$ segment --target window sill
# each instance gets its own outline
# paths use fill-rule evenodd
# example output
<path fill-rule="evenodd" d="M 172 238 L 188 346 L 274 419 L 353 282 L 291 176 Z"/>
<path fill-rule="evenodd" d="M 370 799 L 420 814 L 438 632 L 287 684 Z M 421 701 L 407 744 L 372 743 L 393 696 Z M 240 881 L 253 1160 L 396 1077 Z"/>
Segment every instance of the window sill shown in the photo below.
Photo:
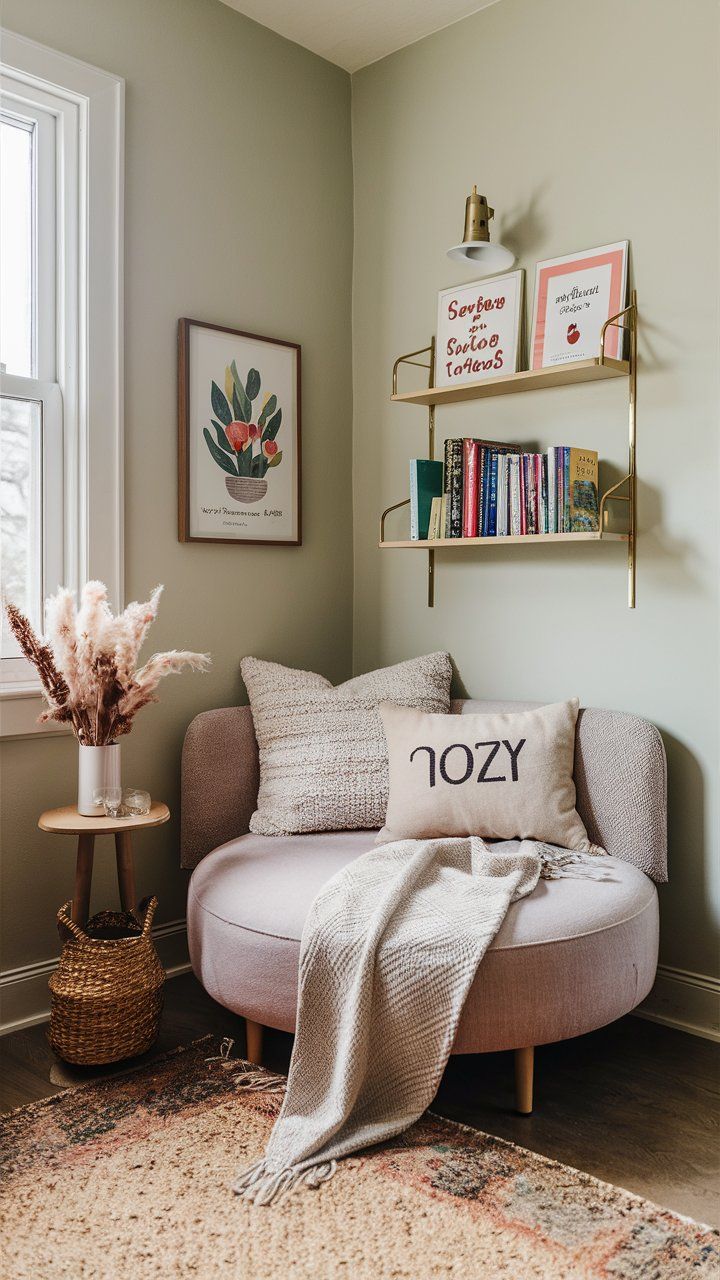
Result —
<path fill-rule="evenodd" d="M 15 683 L 0 684 L 0 739 L 38 738 L 59 735 L 66 736 L 72 733 L 72 729 L 65 723 L 49 722 L 38 725 L 38 718 L 45 704 L 39 687 L 33 684 Z"/>

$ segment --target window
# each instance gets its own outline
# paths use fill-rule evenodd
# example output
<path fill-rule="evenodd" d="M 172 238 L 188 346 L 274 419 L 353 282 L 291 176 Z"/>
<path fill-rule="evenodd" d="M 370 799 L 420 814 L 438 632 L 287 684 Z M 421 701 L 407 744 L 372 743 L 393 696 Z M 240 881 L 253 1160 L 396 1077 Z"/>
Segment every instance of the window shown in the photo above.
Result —
<path fill-rule="evenodd" d="M 56 118 L 50 112 L 3 87 L 0 117 L 0 395 L 0 585 L 3 595 L 17 603 L 29 616 L 34 626 L 42 630 L 42 604 L 45 594 L 56 589 L 64 577 L 62 514 L 63 472 L 62 437 L 62 399 L 58 382 L 56 330 L 56 248 L 58 241 L 56 206 Z M 4 661 L 3 679 L 14 683 L 28 675 L 12 636 L 3 628 L 1 657 Z"/>
<path fill-rule="evenodd" d="M 121 606 L 122 412 L 122 155 L 123 87 L 122 80 L 4 31 L 0 69 L 0 579 L 3 593 L 27 613 L 37 630 L 43 630 L 43 599 L 62 584 L 76 588 L 88 577 L 103 578 L 117 607 Z M 4 626 L 0 659 L 0 734 L 35 732 L 39 701 L 35 675 Z"/>

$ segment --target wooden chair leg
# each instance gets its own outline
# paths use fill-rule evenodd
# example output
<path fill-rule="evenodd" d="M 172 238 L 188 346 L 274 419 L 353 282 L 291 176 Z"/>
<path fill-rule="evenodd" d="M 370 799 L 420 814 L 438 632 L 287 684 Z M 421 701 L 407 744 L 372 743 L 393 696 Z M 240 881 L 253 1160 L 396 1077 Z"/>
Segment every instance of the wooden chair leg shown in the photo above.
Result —
<path fill-rule="evenodd" d="M 530 1114 L 533 1109 L 533 1085 L 534 1047 L 515 1049 L 515 1075 L 516 1109 L 520 1114 Z"/>
<path fill-rule="evenodd" d="M 262 1065 L 263 1035 L 263 1025 L 245 1018 L 246 1036 L 246 1056 L 249 1061 L 257 1065 Z"/>

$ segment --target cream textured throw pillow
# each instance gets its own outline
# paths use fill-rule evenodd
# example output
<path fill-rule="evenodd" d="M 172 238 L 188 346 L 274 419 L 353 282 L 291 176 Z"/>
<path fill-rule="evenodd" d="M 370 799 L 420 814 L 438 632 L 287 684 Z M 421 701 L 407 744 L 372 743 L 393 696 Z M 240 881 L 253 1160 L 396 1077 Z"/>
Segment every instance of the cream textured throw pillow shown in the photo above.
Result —
<path fill-rule="evenodd" d="M 435 715 L 384 704 L 380 709 L 388 746 L 390 790 L 385 827 L 377 841 L 475 835 L 501 839 L 525 838 L 541 840 L 580 852 L 603 853 L 590 840 L 575 807 L 576 796 L 573 773 L 577 699 L 522 712 L 455 715 Z"/>
<path fill-rule="evenodd" d="M 381 702 L 418 708 L 425 712 L 448 712 L 450 703 L 451 664 L 447 653 L 434 653 L 360 676 L 334 688 L 323 676 L 248 657 L 242 660 L 241 671 L 248 693 L 259 750 L 260 778 L 257 809 L 250 821 L 250 831 L 265 836 L 328 830 L 377 828 L 384 822 L 388 797 L 387 749 L 378 707 Z"/>

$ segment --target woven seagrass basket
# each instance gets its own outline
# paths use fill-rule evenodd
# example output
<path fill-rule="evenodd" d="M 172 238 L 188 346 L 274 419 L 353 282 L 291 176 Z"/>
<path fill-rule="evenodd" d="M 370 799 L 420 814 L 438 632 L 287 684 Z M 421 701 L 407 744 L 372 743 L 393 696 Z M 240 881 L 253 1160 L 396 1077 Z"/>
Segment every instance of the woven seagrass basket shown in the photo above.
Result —
<path fill-rule="evenodd" d="M 81 1065 L 96 1065 L 118 1061 L 146 1052 L 156 1039 L 162 1010 L 165 975 L 151 936 L 152 921 L 157 905 L 157 898 L 143 900 L 138 909 L 140 924 L 134 914 L 104 911 L 91 918 L 84 929 L 72 921 L 69 901 L 57 913 L 58 928 L 64 943 L 58 967 L 48 981 L 52 997 L 48 1038 L 52 1047 L 66 1062 Z"/>

